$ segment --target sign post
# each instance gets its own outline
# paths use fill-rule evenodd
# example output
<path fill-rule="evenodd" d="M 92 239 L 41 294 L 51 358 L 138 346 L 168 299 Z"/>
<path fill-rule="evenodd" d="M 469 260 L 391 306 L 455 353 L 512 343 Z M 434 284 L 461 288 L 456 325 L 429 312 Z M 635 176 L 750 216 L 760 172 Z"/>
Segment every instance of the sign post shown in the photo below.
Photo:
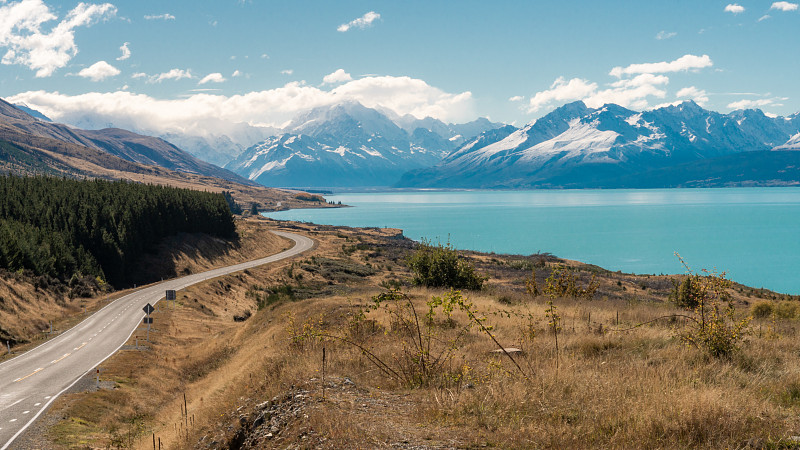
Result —
<path fill-rule="evenodd" d="M 175 307 L 176 294 L 176 290 L 166 290 L 165 296 L 165 300 L 170 301 L 170 299 L 173 303 L 173 307 Z"/>
<path fill-rule="evenodd" d="M 152 323 L 152 317 L 150 317 L 150 314 L 155 310 L 153 306 L 149 303 L 147 303 L 143 309 L 143 310 L 146 314 L 146 316 L 143 321 L 143 322 L 147 324 L 147 340 L 149 343 L 149 335 L 150 327 Z"/>

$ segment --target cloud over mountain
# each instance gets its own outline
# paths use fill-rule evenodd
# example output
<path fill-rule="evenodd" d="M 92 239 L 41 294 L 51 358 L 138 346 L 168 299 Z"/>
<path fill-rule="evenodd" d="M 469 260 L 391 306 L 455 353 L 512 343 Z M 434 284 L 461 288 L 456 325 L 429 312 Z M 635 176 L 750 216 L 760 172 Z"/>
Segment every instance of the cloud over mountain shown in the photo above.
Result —
<path fill-rule="evenodd" d="M 392 111 L 401 116 L 408 114 L 421 118 L 429 116 L 447 122 L 464 122 L 477 118 L 471 92 L 448 93 L 421 80 L 408 77 L 375 76 L 350 81 L 328 90 L 294 81 L 278 88 L 231 96 L 196 93 L 184 98 L 162 99 L 126 91 L 106 92 L 94 92 L 78 95 L 69 95 L 56 92 L 28 91 L 9 97 L 14 102 L 27 104 L 55 120 L 88 128 L 110 124 L 123 128 L 160 133 L 172 131 L 188 132 L 199 131 L 204 132 L 220 123 L 244 123 L 256 126 L 281 126 L 299 112 L 320 106 L 330 105 L 349 100 L 358 101 L 368 107 L 381 107 Z M 179 76 L 186 76 L 187 72 L 175 69 L 147 80 L 175 79 Z"/>

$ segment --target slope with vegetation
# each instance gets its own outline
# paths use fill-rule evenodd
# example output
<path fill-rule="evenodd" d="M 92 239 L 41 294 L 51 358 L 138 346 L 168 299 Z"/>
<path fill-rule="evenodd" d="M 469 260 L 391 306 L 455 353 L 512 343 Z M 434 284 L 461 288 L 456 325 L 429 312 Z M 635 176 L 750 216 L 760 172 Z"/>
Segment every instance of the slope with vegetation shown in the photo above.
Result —
<path fill-rule="evenodd" d="M 0 176 L 0 268 L 12 271 L 28 269 L 36 275 L 43 275 L 63 280 L 90 275 L 117 286 L 127 282 L 126 277 L 133 263 L 162 239 L 180 233 L 204 233 L 232 240 L 235 234 L 233 218 L 223 195 L 180 189 L 121 182 L 82 181 L 45 177 L 26 177 Z"/>
<path fill-rule="evenodd" d="M 581 448 L 792 447 L 800 422 L 800 360 L 796 348 L 800 304 L 797 298 L 730 283 L 720 274 L 699 272 L 684 276 L 629 275 L 540 254 L 527 256 L 460 252 L 438 245 L 420 247 L 392 230 L 340 228 L 259 220 L 239 223 L 256 237 L 260 228 L 277 226 L 312 236 L 320 245 L 304 258 L 222 277 L 179 292 L 177 305 L 154 314 L 159 327 L 146 351 L 126 350 L 106 362 L 104 375 L 110 389 L 66 395 L 49 414 L 54 425 L 42 433 L 54 449 L 78 446 L 150 448 L 154 438 L 168 448 L 374 448 L 528 447 Z M 464 277 L 420 276 L 426 266 L 428 273 L 472 273 Z M 479 281 L 480 290 L 453 290 Z"/>

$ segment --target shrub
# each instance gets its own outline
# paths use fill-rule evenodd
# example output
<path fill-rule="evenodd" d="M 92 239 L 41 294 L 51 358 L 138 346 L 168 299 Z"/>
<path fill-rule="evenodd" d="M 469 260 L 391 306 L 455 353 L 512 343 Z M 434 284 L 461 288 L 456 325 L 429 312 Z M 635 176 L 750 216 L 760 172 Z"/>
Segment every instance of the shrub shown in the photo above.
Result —
<path fill-rule="evenodd" d="M 774 310 L 771 302 L 760 302 L 753 305 L 751 309 L 751 315 L 755 318 L 764 318 L 768 317 L 772 315 Z"/>
<path fill-rule="evenodd" d="M 702 295 L 700 291 L 701 287 L 701 276 L 698 274 L 690 274 L 680 283 L 675 282 L 674 287 L 670 295 L 670 299 L 679 307 L 693 309 L 699 305 L 698 299 Z"/>
<path fill-rule="evenodd" d="M 594 274 L 586 287 L 580 287 L 577 282 L 577 278 L 573 269 L 566 266 L 558 266 L 553 269 L 550 276 L 545 281 L 546 285 L 543 292 L 552 299 L 564 297 L 589 300 L 593 298 L 599 284 Z"/>
<path fill-rule="evenodd" d="M 439 243 L 434 245 L 424 239 L 407 261 L 408 265 L 414 276 L 414 284 L 430 287 L 449 287 L 453 289 L 461 289 L 480 290 L 487 278 L 478 274 L 469 262 L 459 257 L 458 253 L 449 242 L 445 245 Z"/>
<path fill-rule="evenodd" d="M 751 317 L 737 318 L 734 304 L 728 291 L 731 282 L 725 278 L 725 273 L 710 272 L 703 270 L 704 276 L 693 272 L 678 255 L 679 259 L 689 273 L 691 281 L 692 291 L 690 299 L 696 303 L 695 308 L 689 308 L 690 314 L 683 317 L 690 319 L 690 326 L 688 330 L 679 332 L 678 335 L 683 342 L 704 350 L 714 357 L 727 357 L 738 350 L 747 332 Z"/>

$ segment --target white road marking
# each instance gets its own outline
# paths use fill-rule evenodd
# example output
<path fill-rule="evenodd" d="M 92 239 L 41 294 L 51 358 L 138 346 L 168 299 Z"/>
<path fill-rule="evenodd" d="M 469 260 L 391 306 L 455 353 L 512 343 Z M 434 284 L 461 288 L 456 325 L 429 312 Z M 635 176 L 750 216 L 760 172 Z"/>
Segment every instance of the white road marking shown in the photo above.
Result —
<path fill-rule="evenodd" d="M 14 422 L 18 420 L 15 418 L 13 419 L 12 419 L 8 422 Z"/>
<path fill-rule="evenodd" d="M 23 415 L 31 413 L 29 412 L 31 411 L 27 410 L 22 413 Z"/>
<path fill-rule="evenodd" d="M 74 351 L 76 351 L 80 349 L 86 345 L 86 342 L 82 343 L 79 347 L 74 348 Z"/>
<path fill-rule="evenodd" d="M 42 404 L 39 402 L 37 403 L 35 403 L 34 406 L 38 406 Z"/>
<path fill-rule="evenodd" d="M 23 401 L 24 399 L 25 401 L 25 398 L 21 398 L 23 399 L 20 399 L 13 403 L 7 406 L 6 408 L 9 408 Z"/>
<path fill-rule="evenodd" d="M 52 396 L 48 396 L 44 397 L 44 399 L 50 399 L 51 397 Z"/>

